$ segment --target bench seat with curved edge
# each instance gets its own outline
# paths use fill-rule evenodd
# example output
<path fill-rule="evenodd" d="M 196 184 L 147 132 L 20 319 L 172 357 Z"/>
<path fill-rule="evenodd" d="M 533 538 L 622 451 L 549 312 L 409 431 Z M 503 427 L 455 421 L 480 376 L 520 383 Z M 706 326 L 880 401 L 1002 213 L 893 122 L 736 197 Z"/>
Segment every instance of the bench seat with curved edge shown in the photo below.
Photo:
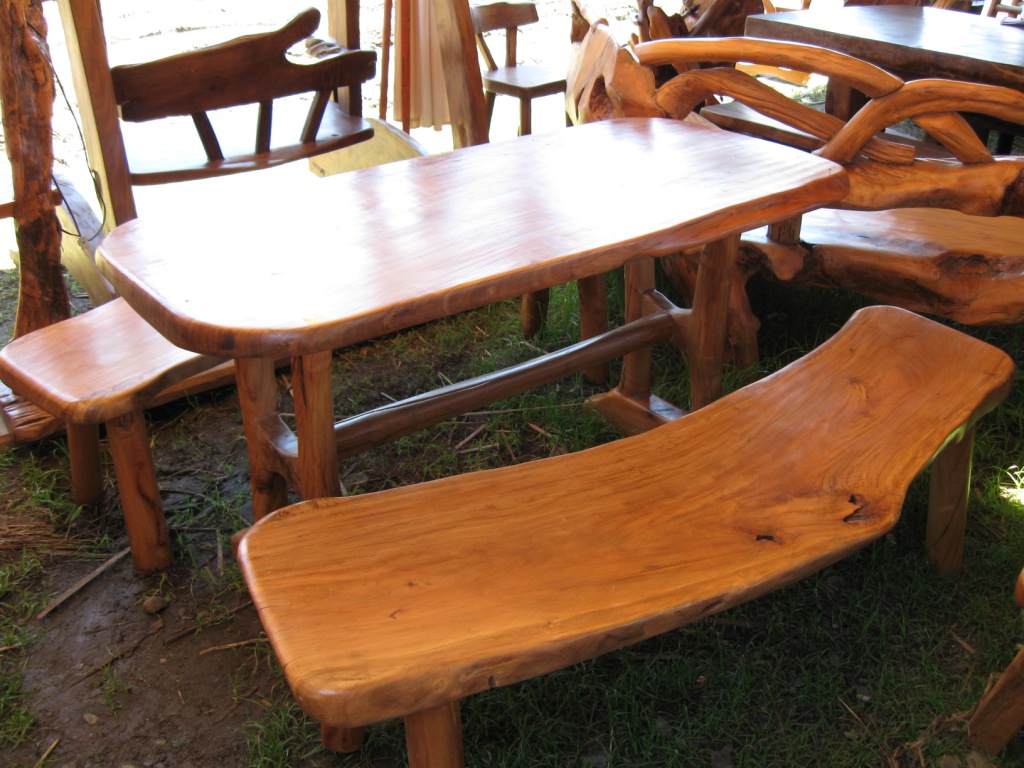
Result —
<path fill-rule="evenodd" d="M 89 311 L 15 339 L 0 350 L 0 378 L 15 393 L 66 422 L 75 503 L 91 506 L 102 496 L 98 425 L 105 424 L 134 565 L 143 573 L 164 568 L 172 563 L 172 550 L 160 498 L 143 410 L 161 402 L 161 394 L 188 379 L 193 390 L 174 389 L 174 397 L 205 389 L 204 373 L 219 379 L 226 375 L 213 372 L 225 361 L 180 349 L 166 340 L 131 309 L 123 299 L 118 298 Z"/>
<path fill-rule="evenodd" d="M 1024 157 L 992 156 L 960 113 L 978 114 L 1013 122 L 1024 122 L 1024 95 L 1013 89 L 938 79 L 905 81 L 871 64 L 832 50 L 786 42 L 745 38 L 655 40 L 629 48 L 619 47 L 600 21 L 589 28 L 570 71 L 570 107 L 579 123 L 626 114 L 646 114 L 687 120 L 711 98 L 733 98 L 729 108 L 775 121 L 771 137 L 786 144 L 795 131 L 809 149 L 845 166 L 850 182 L 850 194 L 836 204 L 742 237 L 743 257 L 730 301 L 729 334 L 735 361 L 743 367 L 757 361 L 757 321 L 746 298 L 745 280 L 755 274 L 786 283 L 848 288 L 875 300 L 970 324 L 1014 324 L 1024 316 Z M 847 122 L 799 103 L 730 65 L 740 61 L 799 68 L 836 78 L 869 97 L 867 104 Z M 684 295 L 691 296 L 698 252 L 663 258 L 662 263 Z M 906 120 L 913 120 L 933 141 L 910 143 L 883 131 Z M 673 65 L 679 73 L 662 84 L 655 83 L 654 72 Z"/>
<path fill-rule="evenodd" d="M 471 694 L 534 677 L 646 639 L 796 582 L 881 537 L 896 524 L 909 482 L 933 461 L 926 548 L 941 571 L 957 571 L 962 554 L 974 422 L 1009 393 L 1015 367 L 1002 351 L 938 323 L 893 307 L 872 307 L 858 312 L 830 341 L 784 369 L 667 426 L 577 453 L 355 497 L 313 500 L 282 509 L 251 527 L 239 543 L 239 560 L 259 615 L 299 705 L 325 727 L 356 727 L 402 716 L 412 768 L 463 765 L 458 701 Z"/>

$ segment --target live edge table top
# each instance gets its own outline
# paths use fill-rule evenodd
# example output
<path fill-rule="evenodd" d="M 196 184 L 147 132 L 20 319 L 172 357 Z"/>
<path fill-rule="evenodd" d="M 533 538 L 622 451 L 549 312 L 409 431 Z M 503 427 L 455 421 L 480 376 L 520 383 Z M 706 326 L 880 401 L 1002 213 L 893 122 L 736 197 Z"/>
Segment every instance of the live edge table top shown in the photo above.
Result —
<path fill-rule="evenodd" d="M 218 206 L 182 204 L 169 213 L 147 216 L 121 225 L 108 236 L 97 253 L 100 267 L 131 306 L 173 343 L 194 351 L 234 358 L 298 356 L 338 348 L 403 328 L 545 287 L 608 271 L 637 256 L 657 256 L 717 239 L 834 202 L 846 195 L 847 181 L 842 167 L 800 151 L 678 120 L 639 118 L 608 121 L 356 171 L 325 179 L 316 196 L 279 195 L 269 199 L 225 199 Z"/>
<path fill-rule="evenodd" d="M 867 5 L 808 9 L 747 17 L 745 29 L 748 36 L 799 42 L 838 50 L 911 78 L 939 77 L 1020 88 L 1024 88 L 1024 30 L 999 24 L 999 20 L 940 8 L 903 5 Z"/>

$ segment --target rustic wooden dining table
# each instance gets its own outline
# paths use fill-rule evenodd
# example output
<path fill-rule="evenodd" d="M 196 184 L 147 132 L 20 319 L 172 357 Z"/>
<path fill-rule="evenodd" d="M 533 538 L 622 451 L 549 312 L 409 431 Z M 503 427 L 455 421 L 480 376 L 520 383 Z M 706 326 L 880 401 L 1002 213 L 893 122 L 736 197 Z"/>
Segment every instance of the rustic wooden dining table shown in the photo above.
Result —
<path fill-rule="evenodd" d="M 747 18 L 744 32 L 747 36 L 798 42 L 833 49 L 873 63 L 906 79 L 938 77 L 1024 89 L 1024 28 L 1001 25 L 998 19 L 938 8 L 901 5 L 818 7 L 805 10 L 753 15 Z M 827 98 L 826 110 L 847 120 L 859 105 L 855 95 L 830 83 Z"/>
<path fill-rule="evenodd" d="M 99 247 L 97 263 L 127 302 L 162 334 L 184 349 L 236 359 L 239 395 L 250 456 L 255 520 L 286 504 L 289 484 L 303 499 L 339 495 L 338 453 L 385 440 L 479 403 L 496 401 L 513 385 L 518 391 L 600 360 L 642 354 L 658 341 L 676 340 L 690 355 L 697 404 L 714 399 L 720 391 L 726 308 L 740 232 L 839 200 L 849 186 L 843 168 L 807 153 L 683 121 L 637 118 L 609 121 L 380 166 L 324 179 L 317 196 L 281 195 L 272 199 L 226 198 L 217 204 L 152 213 L 117 227 Z M 629 323 L 511 372 L 453 387 L 335 425 L 332 401 L 331 350 L 476 307 L 575 280 L 593 280 L 622 265 L 634 271 Z M 653 260 L 660 255 L 708 243 L 692 311 L 671 306 L 653 290 Z M 286 426 L 279 409 L 275 361 L 291 357 L 295 423 Z M 639 387 L 632 398 L 641 409 L 651 404 Z"/>

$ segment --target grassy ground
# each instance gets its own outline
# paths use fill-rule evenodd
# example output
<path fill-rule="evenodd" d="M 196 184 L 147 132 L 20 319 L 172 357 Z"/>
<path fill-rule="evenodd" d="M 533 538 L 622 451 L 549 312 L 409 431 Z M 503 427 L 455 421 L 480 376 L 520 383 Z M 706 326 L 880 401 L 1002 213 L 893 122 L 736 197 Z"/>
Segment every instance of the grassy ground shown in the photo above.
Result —
<path fill-rule="evenodd" d="M 993 674 L 1008 664 L 1024 634 L 1011 586 L 1024 561 L 1024 507 L 1010 493 L 1024 484 L 1024 399 L 1019 383 L 1010 399 L 979 427 L 964 575 L 954 582 L 934 576 L 922 552 L 926 481 L 917 481 L 908 497 L 903 520 L 887 538 L 817 575 L 765 598 L 647 642 L 533 681 L 477 695 L 463 704 L 468 765 L 498 766 L 881 766 L 966 765 L 970 750 L 964 734 L 966 719 Z M 569 451 L 616 438 L 613 431 L 578 404 L 593 388 L 572 378 L 373 450 L 343 464 L 344 484 L 354 494 Z M 541 337 L 528 343 L 519 336 L 515 303 L 500 304 L 342 352 L 336 358 L 336 397 L 339 414 L 350 413 L 560 346 L 576 334 L 575 296 L 569 288 L 556 294 L 551 323 Z M 0 647 L 16 648 L 23 642 L 24 621 L 39 609 L 38 576 L 71 545 L 102 550 L 117 520 L 86 524 L 66 500 L 66 458 L 58 440 L 0 455 L 0 495 L 6 520 L 16 507 L 36 530 L 19 550 L 5 552 L 0 577 Z M 297 709 L 276 671 L 273 696 L 245 730 L 249 766 L 393 765 L 404 752 L 400 727 L 393 723 L 372 730 L 363 753 L 342 758 L 321 753 L 317 727 Z M 739 386 L 780 366 L 828 338 L 861 302 L 846 293 L 754 286 L 754 306 L 762 320 L 762 362 L 752 370 L 730 371 L 729 386 Z M 23 706 L 18 653 L 0 653 L 0 750 L 31 733 L 33 714 Z M 214 486 L 171 510 L 172 528 L 195 521 L 238 527 L 246 514 L 244 495 L 219 496 Z M 658 349 L 659 394 L 684 402 L 685 364 L 674 349 Z M 1021 328 L 973 331 L 1024 360 Z M 172 424 L 183 416 L 172 409 L 157 414 L 158 442 L 183 439 Z M 244 458 L 202 456 L 211 475 L 230 474 Z M 1024 761 L 1024 743 L 1018 739 L 994 765 L 1011 767 Z M 229 567 L 224 588 L 243 592 L 235 569 Z M 269 669 L 275 664 L 265 644 L 256 651 Z M 180 446 L 181 455 L 199 452 L 198 446 Z M 186 407 L 190 419 L 203 407 Z"/>

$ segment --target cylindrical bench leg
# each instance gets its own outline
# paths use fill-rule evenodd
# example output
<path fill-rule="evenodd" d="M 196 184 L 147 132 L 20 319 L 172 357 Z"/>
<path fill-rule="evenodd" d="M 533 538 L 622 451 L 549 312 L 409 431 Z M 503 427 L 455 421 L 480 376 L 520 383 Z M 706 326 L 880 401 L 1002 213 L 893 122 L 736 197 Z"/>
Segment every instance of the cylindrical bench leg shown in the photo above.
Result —
<path fill-rule="evenodd" d="M 408 755 L 410 768 L 463 768 L 464 762 L 459 703 L 457 700 L 434 708 L 406 715 L 404 719 Z"/>
<path fill-rule="evenodd" d="M 101 467 L 99 429 L 97 424 L 75 424 L 68 422 L 66 428 L 71 476 L 72 492 L 75 503 L 84 506 L 92 506 L 101 499 L 103 491 L 103 481 Z"/>
<path fill-rule="evenodd" d="M 959 441 L 950 441 L 933 461 L 931 470 L 929 504 L 926 532 L 926 551 L 937 570 L 944 575 L 957 575 L 962 567 L 964 541 L 974 440 L 974 429 L 967 429 Z"/>
<path fill-rule="evenodd" d="M 172 549 L 161 502 L 143 412 L 136 410 L 106 423 L 111 452 L 134 565 L 139 571 L 148 572 L 170 567 L 172 561 Z"/>
<path fill-rule="evenodd" d="M 321 724 L 321 740 L 326 749 L 339 753 L 349 753 L 357 751 L 362 745 L 364 741 L 364 729 L 360 727 L 346 728 Z"/>

